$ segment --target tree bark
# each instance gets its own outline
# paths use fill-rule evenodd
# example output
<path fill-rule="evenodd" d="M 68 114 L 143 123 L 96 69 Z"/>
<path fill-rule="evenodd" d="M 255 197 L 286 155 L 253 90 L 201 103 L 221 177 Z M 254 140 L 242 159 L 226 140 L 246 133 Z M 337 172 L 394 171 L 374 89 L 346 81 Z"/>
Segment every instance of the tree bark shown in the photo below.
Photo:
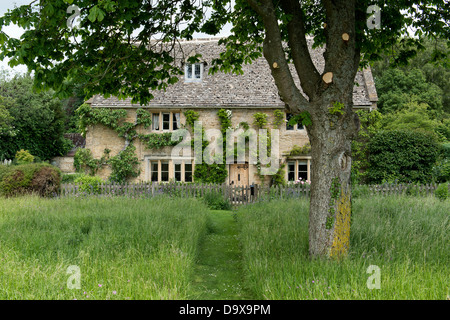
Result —
<path fill-rule="evenodd" d="M 353 110 L 353 93 L 354 81 L 360 58 L 359 50 L 356 46 L 355 29 L 355 0 L 322 0 L 326 14 L 326 28 L 324 29 L 326 44 L 324 55 L 325 63 L 323 74 L 319 75 L 312 61 L 307 45 L 301 2 L 293 0 L 281 0 L 279 6 L 290 19 L 286 25 L 288 42 L 292 57 L 302 88 L 308 99 L 299 97 L 299 91 L 294 82 L 285 58 L 286 54 L 283 48 L 279 22 L 272 0 L 247 0 L 250 5 L 261 18 L 265 28 L 265 35 L 263 51 L 282 99 L 291 113 L 309 112 L 312 122 L 307 128 L 311 144 L 312 159 L 310 216 L 309 227 L 309 252 L 312 257 L 320 257 L 341 258 L 347 254 L 349 246 L 351 211 L 351 141 L 359 129 L 359 120 Z"/>
<path fill-rule="evenodd" d="M 311 115 L 313 124 L 307 128 L 311 144 L 312 163 L 311 168 L 311 191 L 309 220 L 309 252 L 312 257 L 320 257 L 341 258 L 347 254 L 349 246 L 351 210 L 351 140 L 357 129 L 358 124 L 352 109 L 352 102 L 347 99 L 343 100 L 331 95 L 326 99 L 322 99 L 317 103 L 319 112 L 315 112 Z M 333 113 L 332 109 L 334 101 L 340 101 L 343 107 L 342 112 Z"/>

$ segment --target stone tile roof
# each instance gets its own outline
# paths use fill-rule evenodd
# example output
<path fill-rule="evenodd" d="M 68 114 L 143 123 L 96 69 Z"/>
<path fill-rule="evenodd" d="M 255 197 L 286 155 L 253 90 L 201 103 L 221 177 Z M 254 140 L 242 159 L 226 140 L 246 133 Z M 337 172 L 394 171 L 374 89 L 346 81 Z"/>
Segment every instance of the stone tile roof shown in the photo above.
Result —
<path fill-rule="evenodd" d="M 284 107 L 284 103 L 280 100 L 276 86 L 270 72 L 270 68 L 263 56 L 251 64 L 242 66 L 244 75 L 227 74 L 220 72 L 209 76 L 208 71 L 211 66 L 212 59 L 217 58 L 224 48 L 218 45 L 218 38 L 214 39 L 198 39 L 191 41 L 181 42 L 181 46 L 176 54 L 177 58 L 176 63 L 180 66 L 188 56 L 195 54 L 202 54 L 200 61 L 205 63 L 202 82 L 185 82 L 183 75 L 176 84 L 168 87 L 166 91 L 154 91 L 154 98 L 144 107 L 155 108 L 203 108 L 207 107 L 216 108 L 275 108 Z M 357 84 L 354 88 L 354 107 L 371 107 L 378 100 L 370 68 L 357 73 L 355 80 Z M 140 107 L 140 104 L 131 104 L 131 98 L 120 100 L 115 97 L 105 98 L 98 95 L 86 101 L 94 107 L 107 107 L 130 108 Z M 324 49 L 314 49 L 313 60 L 319 72 L 323 72 L 324 64 L 322 53 Z M 298 77 L 296 81 L 299 87 Z M 312 39 L 309 40 L 311 46 Z"/>

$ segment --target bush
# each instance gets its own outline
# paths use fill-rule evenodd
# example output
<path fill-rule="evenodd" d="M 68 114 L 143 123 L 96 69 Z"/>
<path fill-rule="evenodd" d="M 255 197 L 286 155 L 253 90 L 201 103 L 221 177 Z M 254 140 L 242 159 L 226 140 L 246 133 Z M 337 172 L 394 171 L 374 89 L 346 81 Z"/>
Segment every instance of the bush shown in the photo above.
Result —
<path fill-rule="evenodd" d="M 30 154 L 28 150 L 24 150 L 22 149 L 18 151 L 17 151 L 15 155 L 15 159 L 17 164 L 22 164 L 33 163 L 34 161 L 34 156 Z"/>
<path fill-rule="evenodd" d="M 450 181 L 450 159 L 446 159 L 443 160 L 438 162 L 432 169 L 432 174 L 433 180 L 439 183 Z"/>
<path fill-rule="evenodd" d="M 225 199 L 220 192 L 212 191 L 206 193 L 203 197 L 203 201 L 205 202 L 209 209 L 216 210 L 231 210 L 231 204 L 228 199 Z"/>
<path fill-rule="evenodd" d="M 395 130 L 393 131 L 381 131 L 375 134 L 371 139 L 368 145 L 369 159 L 369 166 L 367 174 L 369 182 L 374 183 L 380 183 L 384 180 L 391 181 L 397 180 L 402 183 L 409 182 L 420 182 L 424 183 L 429 182 L 431 170 L 437 159 L 439 152 L 439 147 L 433 135 L 417 131 Z"/>
<path fill-rule="evenodd" d="M 34 79 L 29 75 L 17 75 L 9 80 L 0 79 L 0 96 L 4 97 L 2 104 L 6 106 L 10 117 L 12 118 L 12 122 L 7 121 L 13 128 L 14 135 L 2 135 L 0 141 L 0 153 L 9 159 L 13 158 L 16 152 L 21 149 L 28 150 L 33 156 L 38 156 L 43 160 L 49 160 L 54 157 L 64 155 L 72 148 L 72 144 L 70 140 L 64 138 L 64 126 L 65 114 L 60 100 L 54 97 L 53 92 L 49 91 L 36 92 L 33 88 Z"/>
<path fill-rule="evenodd" d="M 73 174 L 69 174 L 65 173 L 67 174 L 62 174 L 62 178 L 61 182 L 64 183 L 74 183 L 76 179 L 81 177 L 85 175 L 84 174 L 78 173 Z"/>
<path fill-rule="evenodd" d="M 83 175 L 77 178 L 76 178 L 74 182 L 79 185 L 79 190 L 88 194 L 99 194 L 101 190 L 100 186 L 104 181 L 100 177 L 96 176 L 93 176 Z"/>
<path fill-rule="evenodd" d="M 58 193 L 60 189 L 61 177 L 61 173 L 59 169 L 46 163 L 32 163 L 30 164 L 26 164 L 4 168 L 0 169 L 0 195 L 9 197 L 30 194 L 38 194 L 39 196 L 46 197 L 51 196 Z"/>
<path fill-rule="evenodd" d="M 435 195 L 439 200 L 444 201 L 448 198 L 448 183 L 443 183 L 445 184 L 440 184 L 436 190 L 435 191 Z"/>
<path fill-rule="evenodd" d="M 220 164 L 214 163 L 210 165 L 205 162 L 200 163 L 202 164 L 195 164 L 194 179 L 195 182 L 212 183 L 216 183 L 220 184 L 225 182 L 228 176 L 228 172 L 225 164 Z"/>

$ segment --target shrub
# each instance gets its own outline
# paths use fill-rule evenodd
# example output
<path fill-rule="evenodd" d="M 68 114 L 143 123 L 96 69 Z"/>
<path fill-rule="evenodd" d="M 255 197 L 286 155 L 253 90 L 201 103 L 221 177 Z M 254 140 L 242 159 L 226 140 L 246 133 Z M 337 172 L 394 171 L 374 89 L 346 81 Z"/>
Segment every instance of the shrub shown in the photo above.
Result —
<path fill-rule="evenodd" d="M 267 123 L 267 114 L 260 112 L 258 112 L 253 115 L 254 119 L 254 125 L 255 125 L 259 128 L 264 128 Z"/>
<path fill-rule="evenodd" d="M 59 169 L 46 163 L 32 163 L 9 167 L 0 171 L 0 195 L 9 197 L 35 193 L 40 196 L 47 197 L 59 192 L 61 180 L 61 173 Z"/>
<path fill-rule="evenodd" d="M 49 160 L 54 157 L 66 154 L 72 147 L 70 140 L 64 138 L 64 127 L 65 113 L 60 100 L 54 97 L 53 92 L 49 91 L 36 92 L 33 88 L 34 79 L 29 75 L 17 75 L 9 80 L 1 81 L 0 88 L 2 98 L 2 105 L 6 106 L 9 115 L 7 119 L 7 130 L 8 135 L 2 135 L 0 139 L 0 154 L 3 154 L 7 159 L 13 158 L 16 152 L 21 149 L 28 150 L 33 156 L 38 156 L 43 160 Z M 9 126 L 13 127 L 13 130 L 8 130 Z"/>
<path fill-rule="evenodd" d="M 35 173 L 31 182 L 31 189 L 36 193 L 43 197 L 48 197 L 54 195 L 58 193 L 60 189 L 61 177 L 61 172 L 49 166 L 44 166 Z"/>
<path fill-rule="evenodd" d="M 420 182 L 427 183 L 430 179 L 430 172 L 437 159 L 439 151 L 439 147 L 433 135 L 424 132 L 396 130 L 394 131 L 381 131 L 375 134 L 371 139 L 368 145 L 369 159 L 369 166 L 367 174 L 368 180 L 373 183 L 379 183 L 385 180 L 398 180 L 398 182 Z"/>
<path fill-rule="evenodd" d="M 438 162 L 432 169 L 432 174 L 433 180 L 439 183 L 450 181 L 450 159 L 446 159 L 443 160 Z"/>
<path fill-rule="evenodd" d="M 441 149 L 441 156 L 446 159 L 450 159 L 450 143 L 444 143 L 446 144 L 442 144 Z"/>
<path fill-rule="evenodd" d="M 222 194 L 219 192 L 213 191 L 209 191 L 211 192 L 207 192 L 203 197 L 203 200 L 208 207 L 209 209 L 216 210 L 231 210 L 231 204 L 228 199 L 224 198 Z"/>
<path fill-rule="evenodd" d="M 104 165 L 105 165 L 110 152 L 109 148 L 104 150 L 104 155 L 99 159 L 94 159 L 93 155 L 91 150 L 86 148 L 78 148 L 74 156 L 74 166 L 77 172 L 86 174 L 95 175 L 98 170 Z"/>
<path fill-rule="evenodd" d="M 228 176 L 228 172 L 225 164 L 219 164 L 215 163 L 208 165 L 205 161 L 200 164 L 195 164 L 194 179 L 195 182 L 212 183 L 224 183 Z"/>
<path fill-rule="evenodd" d="M 135 153 L 136 148 L 134 145 L 130 144 L 127 148 L 108 160 L 112 171 L 109 179 L 114 182 L 125 182 L 128 178 L 138 177 L 140 173 L 139 165 L 140 163 Z"/>
<path fill-rule="evenodd" d="M 310 143 L 308 143 L 301 147 L 295 144 L 289 153 L 290 156 L 305 155 L 309 154 L 311 151 L 311 147 Z"/>
<path fill-rule="evenodd" d="M 17 164 L 22 164 L 33 163 L 34 161 L 34 157 L 28 150 L 24 150 L 22 149 L 18 151 L 17 151 L 15 155 L 15 159 Z"/>
<path fill-rule="evenodd" d="M 61 183 L 74 183 L 77 178 L 84 176 L 84 174 L 80 173 L 77 173 L 73 174 L 62 174 Z"/>
<path fill-rule="evenodd" d="M 448 198 L 448 183 L 443 183 L 445 184 L 440 184 L 436 190 L 435 191 L 435 195 L 439 200 L 444 201 Z"/>
<path fill-rule="evenodd" d="M 100 187 L 101 183 L 103 183 L 103 179 L 97 176 L 93 176 L 83 175 L 83 176 L 76 178 L 74 182 L 79 185 L 79 190 L 82 192 L 89 194 L 99 194 L 101 190 Z"/>

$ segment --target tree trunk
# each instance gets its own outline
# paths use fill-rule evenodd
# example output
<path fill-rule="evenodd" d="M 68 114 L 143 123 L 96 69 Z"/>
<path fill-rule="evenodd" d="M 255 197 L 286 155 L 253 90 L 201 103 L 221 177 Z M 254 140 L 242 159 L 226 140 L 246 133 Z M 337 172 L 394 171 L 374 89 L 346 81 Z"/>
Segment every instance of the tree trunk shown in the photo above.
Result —
<path fill-rule="evenodd" d="M 358 121 L 352 109 L 352 102 L 347 97 L 342 105 L 342 109 L 333 106 L 333 100 L 319 102 L 318 111 L 311 115 L 313 123 L 308 129 L 311 145 L 312 164 L 311 181 L 311 192 L 309 232 L 309 252 L 312 257 L 320 257 L 341 258 L 347 254 L 349 246 L 351 211 L 351 140 L 358 128 Z"/>

